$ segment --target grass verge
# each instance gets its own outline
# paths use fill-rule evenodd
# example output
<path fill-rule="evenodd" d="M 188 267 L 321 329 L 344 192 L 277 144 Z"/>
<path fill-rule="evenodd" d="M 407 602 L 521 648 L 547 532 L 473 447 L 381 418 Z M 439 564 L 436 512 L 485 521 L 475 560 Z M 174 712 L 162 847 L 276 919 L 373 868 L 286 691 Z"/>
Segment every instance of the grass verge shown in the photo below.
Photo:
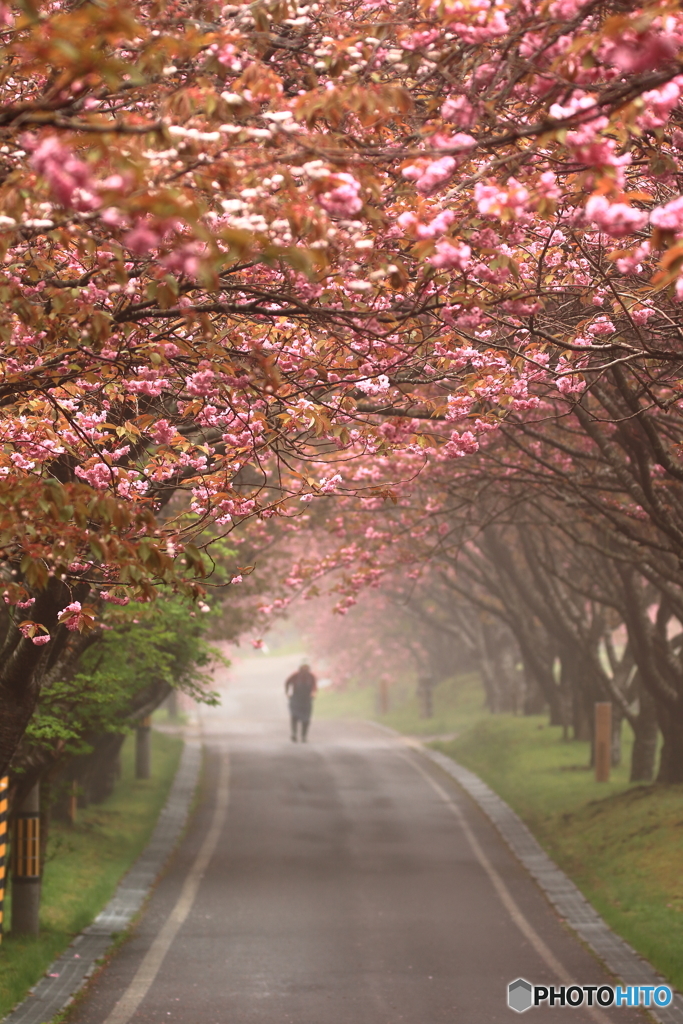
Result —
<path fill-rule="evenodd" d="M 75 826 L 59 823 L 52 824 L 43 880 L 41 911 L 41 935 L 37 938 L 4 937 L 0 949 L 0 1020 L 4 1017 L 40 978 L 48 966 L 93 919 L 110 899 L 120 879 L 144 848 L 151 835 L 159 813 L 164 805 L 179 762 L 182 746 L 181 739 L 152 732 L 152 779 L 137 781 L 134 777 L 134 737 L 127 737 L 122 750 L 122 775 L 112 796 L 103 803 L 80 811 Z M 11 904 L 5 917 L 11 919 Z"/>
<path fill-rule="evenodd" d="M 477 773 L 516 810 L 551 856 L 574 881 L 611 927 L 662 973 L 680 991 L 683 984 L 683 786 L 631 785 L 628 781 L 632 736 L 629 727 L 624 726 L 622 766 L 613 770 L 610 783 L 596 783 L 589 766 L 589 744 L 562 740 L 561 729 L 548 726 L 544 716 L 490 715 L 483 710 L 483 694 L 475 675 L 457 677 L 440 685 L 435 692 L 435 717 L 420 719 L 417 701 L 405 684 L 392 688 L 392 708 L 388 714 L 378 715 L 374 693 L 369 687 L 338 692 L 322 691 L 316 711 L 323 717 L 373 718 L 407 734 L 429 738 L 453 732 L 454 738 L 433 742 L 434 746 Z"/>

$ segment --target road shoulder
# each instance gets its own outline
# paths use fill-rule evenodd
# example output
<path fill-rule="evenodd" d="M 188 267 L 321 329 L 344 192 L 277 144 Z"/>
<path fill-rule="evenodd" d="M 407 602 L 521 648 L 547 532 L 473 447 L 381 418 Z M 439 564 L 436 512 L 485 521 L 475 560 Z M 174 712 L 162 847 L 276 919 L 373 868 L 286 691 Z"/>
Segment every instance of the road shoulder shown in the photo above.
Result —
<path fill-rule="evenodd" d="M 90 976 L 117 936 L 127 928 L 142 906 L 183 832 L 199 778 L 202 754 L 201 743 L 193 738 L 186 739 L 180 763 L 168 797 L 147 847 L 120 882 L 113 897 L 95 919 L 48 968 L 45 975 L 18 1006 L 5 1018 L 2 1024 L 41 1024 L 51 1020 L 68 1006 Z"/>
<path fill-rule="evenodd" d="M 408 739 L 392 729 L 379 723 L 370 722 L 375 726 L 421 754 L 444 771 L 470 796 L 494 826 L 516 858 L 528 872 L 554 908 L 562 921 L 568 925 L 616 978 L 627 985 L 658 986 L 666 982 L 652 965 L 643 958 L 612 930 L 571 880 L 549 857 L 521 819 L 508 804 L 474 773 L 447 756 L 426 746 L 414 738 Z M 683 1024 L 683 997 L 677 992 L 670 1007 L 649 1009 L 651 1016 L 662 1024 Z"/>

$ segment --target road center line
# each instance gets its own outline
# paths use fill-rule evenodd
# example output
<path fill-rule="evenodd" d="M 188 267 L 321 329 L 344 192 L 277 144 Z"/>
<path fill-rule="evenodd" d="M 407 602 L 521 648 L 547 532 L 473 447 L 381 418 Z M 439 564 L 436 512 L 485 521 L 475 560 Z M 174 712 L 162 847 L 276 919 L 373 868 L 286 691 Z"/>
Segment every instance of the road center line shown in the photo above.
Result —
<path fill-rule="evenodd" d="M 411 765 L 429 784 L 439 795 L 455 816 L 475 856 L 491 881 L 500 899 L 513 921 L 538 954 L 563 985 L 569 986 L 576 983 L 567 970 L 556 957 L 519 907 L 502 878 L 489 859 L 469 825 L 461 809 L 446 790 L 412 757 L 404 753 L 399 753 L 401 757 Z M 594 1006 L 586 1006 L 585 1011 L 598 1024 L 610 1024 L 609 1019 L 600 1009 Z"/>
<path fill-rule="evenodd" d="M 144 957 L 132 981 L 103 1024 L 127 1024 L 150 989 L 179 930 L 191 910 L 204 874 L 216 849 L 226 819 L 229 800 L 229 761 L 227 753 L 221 762 L 214 812 L 209 830 L 186 877 L 175 905 Z"/>

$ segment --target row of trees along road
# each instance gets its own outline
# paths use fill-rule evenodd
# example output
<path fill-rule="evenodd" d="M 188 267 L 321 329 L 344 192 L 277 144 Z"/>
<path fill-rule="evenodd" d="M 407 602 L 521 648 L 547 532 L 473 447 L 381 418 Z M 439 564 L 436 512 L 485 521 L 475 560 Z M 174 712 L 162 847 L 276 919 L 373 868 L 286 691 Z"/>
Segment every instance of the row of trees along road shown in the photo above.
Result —
<path fill-rule="evenodd" d="M 324 557 L 299 559 L 296 581 L 310 587 L 329 568 L 337 571 L 338 612 L 350 610 L 365 587 L 382 587 L 379 608 L 364 607 L 366 639 L 380 662 L 391 648 L 399 652 L 397 666 L 408 650 L 438 678 L 452 674 L 455 665 L 474 661 L 481 673 L 490 711 L 539 710 L 539 704 L 549 706 L 551 723 L 573 728 L 574 738 L 592 738 L 594 702 L 609 700 L 615 707 L 614 759 L 618 761 L 621 724 L 625 718 L 634 730 L 632 780 L 652 779 L 659 731 L 664 739 L 657 777 L 665 783 L 682 780 L 683 616 L 679 549 L 676 538 L 682 486 L 674 463 L 670 475 L 658 464 L 653 448 L 677 443 L 677 423 L 673 410 L 642 409 L 620 423 L 599 418 L 588 391 L 570 413 L 558 418 L 546 403 L 497 430 L 457 467 L 434 457 L 392 508 L 373 511 L 371 528 L 366 526 L 368 508 L 348 498 L 330 533 L 340 532 L 345 544 Z M 362 552 L 352 550 L 352 536 L 363 535 Z"/>
<path fill-rule="evenodd" d="M 154 603 L 120 605 L 109 603 L 99 623 L 85 634 L 73 634 L 79 650 L 70 659 L 67 672 L 62 665 L 45 676 L 35 711 L 10 763 L 8 796 L 12 810 L 40 809 L 40 865 L 48 854 L 52 820 L 59 818 L 75 823 L 78 808 L 107 799 L 121 775 L 120 751 L 126 735 L 136 729 L 136 773 L 139 778 L 150 777 L 149 715 L 165 701 L 173 699 L 176 717 L 179 692 L 200 703 L 215 703 L 217 696 L 212 689 L 213 667 L 225 661 L 222 651 L 210 639 L 233 642 L 258 622 L 260 579 L 252 576 L 240 589 L 238 601 L 192 601 L 168 588 L 159 592 Z M 19 887 L 13 890 L 12 932 L 38 934 L 41 886 Z M 222 543 L 214 545 L 213 554 L 218 560 L 212 575 L 216 581 L 234 576 L 238 552 Z M 269 566 L 275 568 L 277 560 L 270 536 Z M 243 543 L 240 556 L 252 555 Z M 268 589 L 272 600 L 277 587 Z M 249 539 L 257 540 L 255 529 Z"/>
<path fill-rule="evenodd" d="M 680 781 L 682 772 L 683 685 L 680 538 L 681 479 L 677 461 L 681 422 L 674 407 L 661 410 L 650 387 L 637 390 L 637 373 L 620 368 L 604 370 L 600 383 L 560 416 L 545 400 L 521 415 L 515 413 L 455 470 L 447 462 L 433 459 L 411 492 L 366 537 L 366 557 L 374 577 L 398 564 L 416 579 L 401 589 L 408 606 L 417 601 L 418 615 L 485 652 L 492 646 L 466 616 L 474 608 L 503 624 L 514 636 L 526 670 L 551 708 L 551 721 L 567 725 L 572 720 L 575 735 L 584 736 L 591 730 L 593 701 L 612 699 L 620 717 L 627 717 L 636 735 L 633 778 L 651 777 L 658 725 L 665 741 L 658 776 L 663 781 Z M 492 674 L 490 653 L 481 663 L 492 709 L 506 707 L 506 698 L 494 694 L 507 675 L 499 663 Z M 346 578 L 341 589 L 351 596 L 361 583 L 360 576 Z M 363 512 L 349 505 L 349 531 Z M 422 563 L 430 567 L 421 582 Z"/>
<path fill-rule="evenodd" d="M 655 704 L 665 743 L 660 778 L 683 779 L 680 648 L 668 627 L 678 615 L 681 547 L 679 441 L 683 230 L 681 88 L 683 20 L 677 3 L 620 4 L 611 0 L 445 0 L 216 3 L 178 0 L 67 6 L 26 0 L 0 9 L 3 73 L 0 82 L 0 347 L 0 551 L 5 615 L 0 674 L 0 772 L 14 754 L 48 679 L 66 678 L 106 604 L 149 603 L 162 586 L 196 598 L 211 584 L 211 545 L 252 520 L 294 533 L 326 519 L 333 540 L 287 578 L 294 589 L 342 568 L 340 611 L 394 565 L 438 573 L 457 588 L 469 572 L 477 603 L 487 599 L 484 551 L 520 529 L 539 539 L 538 558 L 519 554 L 505 579 L 551 588 L 566 614 L 581 614 L 559 645 L 591 668 L 590 686 L 606 686 L 588 636 L 620 616 L 629 636 L 625 675 L 630 657 Z M 580 550 L 605 560 L 605 573 L 580 568 Z"/>
<path fill-rule="evenodd" d="M 79 653 L 71 655 L 68 672 L 60 668 L 46 675 L 32 719 L 12 759 L 9 784 L 10 803 L 18 802 L 40 782 L 44 815 L 42 835 L 45 842 L 52 807 L 64 815 L 74 782 L 81 802 L 99 802 L 110 794 L 117 775 L 120 748 L 128 732 L 151 715 L 169 697 L 180 692 L 201 703 L 214 703 L 217 697 L 212 688 L 212 667 L 225 662 L 221 649 L 211 641 L 234 642 L 260 621 L 257 606 L 262 600 L 259 577 L 253 577 L 240 588 L 239 600 L 192 601 L 167 589 L 159 593 L 153 604 L 108 605 L 99 625 L 83 634 L 75 633 Z M 214 554 L 221 557 L 214 567 L 214 579 L 233 577 L 238 552 L 222 544 L 214 546 Z M 277 564 L 274 551 L 268 552 L 271 569 Z M 268 588 L 272 599 L 278 588 L 272 585 Z"/>

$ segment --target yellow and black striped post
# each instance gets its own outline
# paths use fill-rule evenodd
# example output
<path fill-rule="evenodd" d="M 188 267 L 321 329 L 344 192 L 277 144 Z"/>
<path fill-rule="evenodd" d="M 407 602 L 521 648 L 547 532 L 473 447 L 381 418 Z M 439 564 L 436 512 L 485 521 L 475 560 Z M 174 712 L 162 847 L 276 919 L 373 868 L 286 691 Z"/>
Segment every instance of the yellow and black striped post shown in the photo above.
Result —
<path fill-rule="evenodd" d="M 37 783 L 23 799 L 14 816 L 14 831 L 12 849 L 12 934 L 38 935 L 41 884 L 40 845 L 40 787 Z"/>
<path fill-rule="evenodd" d="M 6 884 L 7 847 L 8 807 L 8 776 L 4 776 L 0 778 L 0 943 L 2 940 L 4 912 L 4 904 Z"/>

